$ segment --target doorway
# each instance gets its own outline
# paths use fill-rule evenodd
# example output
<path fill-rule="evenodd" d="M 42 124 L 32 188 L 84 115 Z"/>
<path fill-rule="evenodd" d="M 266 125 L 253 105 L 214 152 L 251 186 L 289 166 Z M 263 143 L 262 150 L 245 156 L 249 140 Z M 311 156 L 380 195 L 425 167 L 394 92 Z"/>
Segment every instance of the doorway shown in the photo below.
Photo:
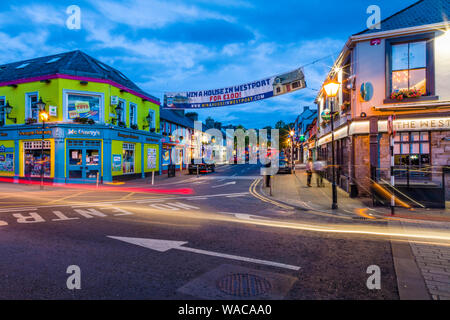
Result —
<path fill-rule="evenodd" d="M 97 175 L 100 180 L 101 178 L 101 141 L 97 140 L 67 140 L 67 157 L 68 161 L 67 166 L 67 177 L 69 182 L 84 183 L 93 183 L 97 181 Z"/>

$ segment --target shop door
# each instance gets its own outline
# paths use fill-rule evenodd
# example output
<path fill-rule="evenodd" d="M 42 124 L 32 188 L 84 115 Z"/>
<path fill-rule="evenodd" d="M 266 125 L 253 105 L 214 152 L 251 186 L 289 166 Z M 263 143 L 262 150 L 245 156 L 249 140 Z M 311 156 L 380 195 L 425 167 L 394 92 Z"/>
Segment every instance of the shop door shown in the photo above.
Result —
<path fill-rule="evenodd" d="M 68 182 L 82 183 L 87 182 L 97 182 L 97 174 L 101 179 L 101 148 L 100 141 L 92 141 L 72 140 L 68 142 L 68 160 L 67 171 Z"/>

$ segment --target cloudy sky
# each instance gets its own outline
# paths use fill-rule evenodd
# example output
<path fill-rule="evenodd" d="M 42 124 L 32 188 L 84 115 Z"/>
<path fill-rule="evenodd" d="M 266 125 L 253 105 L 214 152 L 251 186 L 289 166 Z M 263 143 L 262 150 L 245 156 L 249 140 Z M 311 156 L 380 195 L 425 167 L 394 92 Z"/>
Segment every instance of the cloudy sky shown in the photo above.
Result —
<path fill-rule="evenodd" d="M 282 1 L 254 0 L 139 0 L 31 1 L 23 0 L 3 2 L 0 14 L 0 64 L 79 49 L 120 70 L 146 91 L 162 99 L 165 91 L 190 91 L 219 88 L 244 83 L 289 71 L 304 65 L 308 88 L 292 94 L 244 105 L 203 110 L 199 112 L 202 120 L 209 116 L 224 123 L 242 124 L 251 129 L 275 124 L 276 120 L 293 121 L 305 106 L 312 106 L 317 90 L 349 36 L 365 29 L 368 16 L 366 12 L 369 5 L 379 5 L 383 19 L 411 4 L 416 0 L 286 0 Z M 66 10 L 69 5 L 78 5 L 81 9 L 81 30 L 69 30 L 66 26 L 67 15 Z M 314 63 L 310 63 L 325 57 L 329 57 Z"/>

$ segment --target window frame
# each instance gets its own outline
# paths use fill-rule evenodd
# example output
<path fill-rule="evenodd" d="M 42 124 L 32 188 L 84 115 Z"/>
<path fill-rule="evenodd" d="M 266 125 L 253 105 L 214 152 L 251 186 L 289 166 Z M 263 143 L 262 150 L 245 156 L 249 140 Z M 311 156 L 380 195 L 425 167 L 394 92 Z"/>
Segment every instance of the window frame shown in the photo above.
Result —
<path fill-rule="evenodd" d="M 25 120 L 32 118 L 32 114 L 31 97 L 35 95 L 37 100 L 35 101 L 38 102 L 39 100 L 39 92 L 37 91 L 33 92 L 29 92 L 25 93 Z M 38 122 L 39 120 L 39 111 L 38 109 L 38 114 L 36 118 L 35 118 Z"/>
<path fill-rule="evenodd" d="M 130 102 L 129 101 L 128 115 L 130 127 L 133 125 L 137 125 L 137 112 L 138 108 L 136 103 Z M 131 113 L 132 113 L 133 108 L 134 110 L 133 117 Z"/>
<path fill-rule="evenodd" d="M 393 93 L 392 86 L 392 75 L 393 71 L 392 65 L 393 61 L 392 56 L 392 50 L 394 45 L 407 44 L 424 41 L 426 42 L 426 95 L 421 97 L 405 99 L 401 101 L 401 102 L 411 102 L 423 100 L 437 100 L 440 98 L 436 96 L 435 83 L 435 56 L 434 52 L 435 38 L 436 37 L 434 32 L 430 33 L 426 33 L 412 36 L 387 39 L 385 40 L 386 44 L 386 72 L 385 76 L 386 90 L 386 97 L 384 101 L 385 104 L 390 103 L 399 103 L 400 101 L 391 99 L 391 94 Z"/>
<path fill-rule="evenodd" d="M 6 126 L 6 113 L 3 107 L 6 105 L 6 96 L 0 96 L 0 101 L 3 100 L 3 104 L 0 103 L 0 127 L 5 126 Z"/>

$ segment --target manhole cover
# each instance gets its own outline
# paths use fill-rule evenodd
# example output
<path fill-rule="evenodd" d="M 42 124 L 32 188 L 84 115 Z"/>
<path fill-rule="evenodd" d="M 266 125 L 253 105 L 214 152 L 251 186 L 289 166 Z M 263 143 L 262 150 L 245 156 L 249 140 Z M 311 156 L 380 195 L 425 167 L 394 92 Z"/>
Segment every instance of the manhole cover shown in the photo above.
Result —
<path fill-rule="evenodd" d="M 269 281 L 261 277 L 255 275 L 249 274 L 237 273 L 239 274 L 231 274 L 224 277 L 217 281 L 217 287 L 223 292 L 230 295 L 241 297 L 248 297 L 257 296 L 265 293 L 271 289 L 271 285 Z"/>

